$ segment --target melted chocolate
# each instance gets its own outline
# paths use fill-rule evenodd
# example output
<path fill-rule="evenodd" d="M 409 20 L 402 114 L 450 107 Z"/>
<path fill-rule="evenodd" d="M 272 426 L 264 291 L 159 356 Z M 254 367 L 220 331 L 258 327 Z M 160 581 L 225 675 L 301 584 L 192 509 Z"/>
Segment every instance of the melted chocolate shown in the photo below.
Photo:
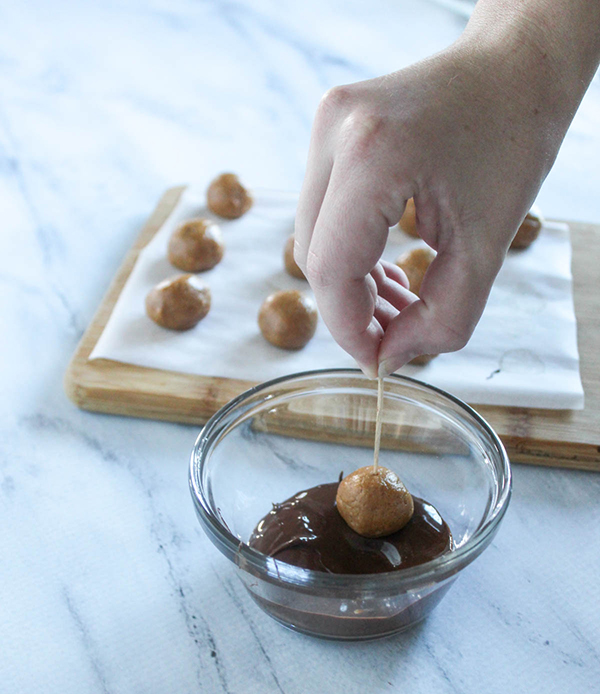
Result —
<path fill-rule="evenodd" d="M 358 574 L 379 573 L 408 568 L 431 560 L 452 548 L 452 537 L 448 526 L 431 504 L 414 496 L 414 513 L 407 525 L 397 532 L 382 538 L 366 538 L 359 535 L 348 526 L 337 510 L 335 502 L 338 483 L 330 483 L 317 486 L 299 493 L 280 504 L 274 504 L 272 510 L 258 523 L 249 540 L 249 545 L 262 553 L 293 565 L 318 571 L 343 574 Z"/>

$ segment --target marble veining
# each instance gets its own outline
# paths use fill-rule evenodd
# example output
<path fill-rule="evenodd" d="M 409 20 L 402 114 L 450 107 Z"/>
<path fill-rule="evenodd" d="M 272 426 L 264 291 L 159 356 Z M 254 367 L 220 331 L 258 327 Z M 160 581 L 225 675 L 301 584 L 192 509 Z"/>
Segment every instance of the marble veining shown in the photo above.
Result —
<path fill-rule="evenodd" d="M 460 33 L 471 5 L 459 0 L 400 0 L 396 2 L 238 0 L 129 0 L 101 3 L 24 0 L 0 5 L 0 269 L 2 332 L 0 343 L 0 694 L 271 693 L 409 691 L 413 693 L 596 692 L 600 678 L 599 577 L 600 571 L 600 477 L 595 474 L 516 466 L 511 509 L 491 547 L 464 573 L 428 621 L 399 637 L 374 643 L 345 645 L 315 640 L 284 630 L 252 604 L 234 570 L 199 529 L 190 500 L 186 477 L 188 456 L 198 431 L 193 427 L 79 412 L 62 393 L 63 372 L 110 279 L 163 189 L 186 181 L 203 187 L 216 172 L 230 168 L 260 187 L 297 190 L 302 182 L 311 120 L 321 94 L 331 86 L 388 72 L 443 48 Z M 600 86 L 595 78 L 538 201 L 547 216 L 600 221 L 598 161 L 600 157 Z M 278 445 L 272 453 L 286 463 L 287 451 Z"/>

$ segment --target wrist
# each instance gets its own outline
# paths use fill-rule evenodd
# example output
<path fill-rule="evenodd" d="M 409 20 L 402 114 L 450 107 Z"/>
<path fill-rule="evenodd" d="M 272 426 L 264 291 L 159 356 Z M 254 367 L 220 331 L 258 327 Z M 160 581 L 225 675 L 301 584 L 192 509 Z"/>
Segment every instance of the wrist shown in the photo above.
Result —
<path fill-rule="evenodd" d="M 597 68 L 600 57 L 600 32 L 596 31 L 600 21 L 600 3 L 596 0 L 526 0 L 516 3 L 511 0 L 480 0 L 457 46 L 471 55 L 472 59 L 490 66 L 492 79 L 499 65 L 504 77 L 513 81 L 516 98 L 529 101 L 540 115 L 545 114 L 557 125 L 567 128 Z"/>

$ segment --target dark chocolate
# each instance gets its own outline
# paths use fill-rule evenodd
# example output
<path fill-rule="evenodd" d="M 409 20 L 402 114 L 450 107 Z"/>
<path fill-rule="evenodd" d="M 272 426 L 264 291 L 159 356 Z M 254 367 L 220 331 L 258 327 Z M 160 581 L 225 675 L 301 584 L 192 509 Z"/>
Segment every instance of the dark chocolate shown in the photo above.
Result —
<path fill-rule="evenodd" d="M 379 573 L 404 569 L 427 562 L 452 549 L 452 539 L 449 527 L 431 504 L 414 496 L 414 513 L 407 525 L 397 532 L 382 538 L 365 538 L 353 531 L 341 517 L 336 507 L 335 501 L 338 482 L 318 486 L 300 492 L 282 503 L 273 505 L 273 509 L 258 523 L 249 540 L 249 545 L 262 553 L 287 563 L 312 570 L 342 574 L 360 574 Z"/>

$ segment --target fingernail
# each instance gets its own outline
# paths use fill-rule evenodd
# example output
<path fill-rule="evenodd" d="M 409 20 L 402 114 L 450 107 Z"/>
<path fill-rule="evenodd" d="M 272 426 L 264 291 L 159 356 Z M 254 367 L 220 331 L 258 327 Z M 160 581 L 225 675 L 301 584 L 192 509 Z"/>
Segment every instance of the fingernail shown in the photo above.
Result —
<path fill-rule="evenodd" d="M 368 378 L 373 379 L 378 378 L 377 368 L 373 365 L 368 366 L 363 364 L 357 361 L 359 367 Z"/>

